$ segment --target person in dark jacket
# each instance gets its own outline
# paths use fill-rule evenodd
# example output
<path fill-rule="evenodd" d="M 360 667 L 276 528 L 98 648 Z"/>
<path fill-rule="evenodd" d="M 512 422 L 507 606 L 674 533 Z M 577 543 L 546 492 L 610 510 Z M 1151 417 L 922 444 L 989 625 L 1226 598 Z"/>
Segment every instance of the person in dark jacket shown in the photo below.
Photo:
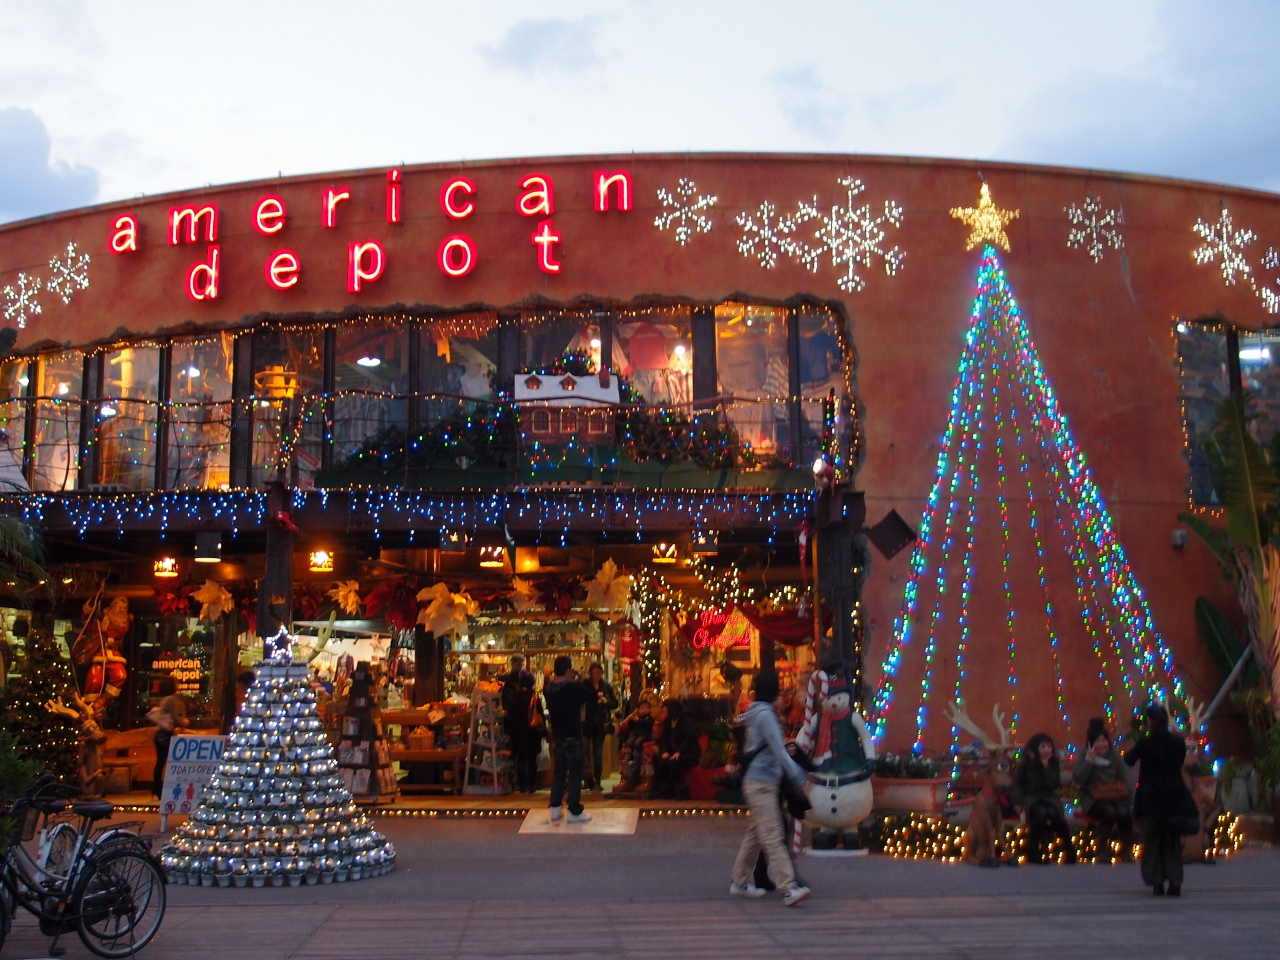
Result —
<path fill-rule="evenodd" d="M 665 716 L 656 759 L 653 797 L 663 799 L 687 798 L 686 771 L 697 765 L 700 758 L 700 744 L 691 719 L 686 716 L 681 701 L 669 698 L 664 705 Z"/>
<path fill-rule="evenodd" d="M 1066 821 L 1059 793 L 1062 783 L 1056 748 L 1051 738 L 1046 733 L 1038 733 L 1031 738 L 1015 771 L 1012 795 L 1015 804 L 1020 806 L 1030 832 L 1028 861 L 1032 863 L 1044 863 L 1043 845 L 1047 834 L 1052 833 L 1061 839 L 1065 847 L 1065 863 L 1075 863 L 1077 858 Z"/>
<path fill-rule="evenodd" d="M 1079 789 L 1079 806 L 1081 811 L 1097 824 L 1098 834 L 1103 844 L 1109 843 L 1113 830 L 1118 826 L 1124 859 L 1130 859 L 1133 840 L 1133 818 L 1132 811 L 1133 791 L 1130 770 L 1113 744 L 1103 718 L 1092 718 L 1089 723 L 1086 736 L 1085 753 L 1075 764 L 1072 776 Z M 1115 797 L 1094 797 L 1103 790 L 1115 793 Z"/>
<path fill-rule="evenodd" d="M 594 662 L 589 669 L 588 685 L 595 694 L 595 698 L 587 702 L 584 715 L 583 725 L 584 743 L 590 746 L 591 767 L 585 783 L 587 789 L 602 789 L 603 751 L 606 734 L 612 731 L 612 722 L 618 706 L 618 700 L 612 686 L 604 680 L 602 665 Z"/>
<path fill-rule="evenodd" d="M 554 769 L 550 801 L 550 817 L 553 824 L 559 824 L 563 815 L 561 805 L 567 791 L 570 824 L 590 822 L 591 818 L 584 810 L 580 800 L 580 794 L 584 763 L 584 748 L 581 718 L 584 705 L 592 700 L 595 694 L 572 667 L 571 658 L 565 654 L 555 657 L 553 668 L 554 681 L 544 686 L 543 694 L 548 708 L 551 740 L 554 746 Z"/>
<path fill-rule="evenodd" d="M 521 793 L 532 793 L 536 791 L 537 779 L 537 758 L 541 750 L 543 731 L 534 729 L 529 722 L 531 704 L 535 696 L 533 675 L 522 670 L 517 679 L 515 689 L 508 698 L 505 689 L 503 695 L 507 704 L 506 727 L 511 746 L 515 769 L 516 790 Z"/>
<path fill-rule="evenodd" d="M 1159 896 L 1167 895 L 1180 896 L 1183 874 L 1181 834 L 1174 824 L 1178 817 L 1199 814 L 1182 778 L 1182 767 L 1186 753 L 1185 741 L 1170 731 L 1168 714 L 1163 707 L 1153 704 L 1145 710 L 1148 732 L 1123 757 L 1129 766 L 1139 765 L 1134 814 L 1140 820 L 1141 855 L 1141 871 L 1144 882 Z"/>

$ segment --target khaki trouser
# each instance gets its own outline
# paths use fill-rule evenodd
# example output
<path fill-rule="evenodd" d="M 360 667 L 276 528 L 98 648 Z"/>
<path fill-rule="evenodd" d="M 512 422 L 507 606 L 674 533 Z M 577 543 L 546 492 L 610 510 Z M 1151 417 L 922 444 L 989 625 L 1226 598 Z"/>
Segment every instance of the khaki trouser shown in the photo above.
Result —
<path fill-rule="evenodd" d="M 761 850 L 765 854 L 770 879 L 783 895 L 796 885 L 790 857 L 787 850 L 780 804 L 778 785 L 761 780 L 745 779 L 742 788 L 752 816 L 738 852 L 733 871 L 733 881 L 741 887 L 753 882 L 754 870 Z"/>

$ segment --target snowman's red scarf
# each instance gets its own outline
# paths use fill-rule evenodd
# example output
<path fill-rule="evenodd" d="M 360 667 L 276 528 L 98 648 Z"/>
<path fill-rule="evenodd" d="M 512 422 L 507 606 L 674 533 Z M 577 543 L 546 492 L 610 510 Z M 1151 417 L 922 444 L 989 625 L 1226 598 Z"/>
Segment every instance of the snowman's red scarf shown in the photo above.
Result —
<path fill-rule="evenodd" d="M 832 730 L 833 725 L 848 718 L 853 710 L 851 704 L 838 712 L 830 711 L 824 706 L 820 717 L 818 737 L 812 760 L 816 764 L 822 764 L 831 758 Z"/>

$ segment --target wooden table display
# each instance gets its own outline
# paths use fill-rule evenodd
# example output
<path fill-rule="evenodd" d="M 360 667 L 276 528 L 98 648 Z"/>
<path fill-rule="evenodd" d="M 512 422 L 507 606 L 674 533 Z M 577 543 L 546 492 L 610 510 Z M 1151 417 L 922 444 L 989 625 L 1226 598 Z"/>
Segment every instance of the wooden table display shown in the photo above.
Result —
<path fill-rule="evenodd" d="M 361 661 L 351 676 L 351 684 L 338 747 L 338 760 L 344 782 L 357 803 L 373 804 L 392 802 L 399 792 L 377 702 L 373 694 L 373 681 L 368 662 Z"/>
<path fill-rule="evenodd" d="M 400 739 L 390 741 L 390 754 L 392 761 L 402 764 L 429 764 L 446 769 L 447 777 L 433 783 L 416 782 L 417 771 L 410 770 L 408 777 L 399 783 L 401 793 L 461 793 L 464 780 L 462 770 L 467 751 L 464 731 L 469 726 L 470 713 L 469 704 L 444 702 L 420 708 L 383 711 L 382 718 L 386 732 L 397 726 L 401 729 Z M 434 743 L 425 749 L 412 743 L 414 733 L 425 728 L 434 736 Z"/>

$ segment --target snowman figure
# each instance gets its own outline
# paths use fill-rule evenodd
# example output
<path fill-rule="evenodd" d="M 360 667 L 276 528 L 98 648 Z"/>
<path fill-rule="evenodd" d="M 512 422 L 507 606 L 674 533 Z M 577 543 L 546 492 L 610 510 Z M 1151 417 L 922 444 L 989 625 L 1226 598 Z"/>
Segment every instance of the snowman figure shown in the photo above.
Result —
<path fill-rule="evenodd" d="M 872 812 L 873 796 L 870 778 L 874 769 L 875 753 L 874 744 L 864 721 L 854 708 L 852 687 L 837 667 L 814 672 L 809 684 L 805 722 L 796 740 L 797 745 L 809 757 L 812 769 L 808 776 L 811 786 L 809 797 L 812 807 L 805 819 L 819 826 L 812 843 L 815 850 L 835 850 L 843 836 L 846 850 L 861 849 L 856 828 Z"/>

